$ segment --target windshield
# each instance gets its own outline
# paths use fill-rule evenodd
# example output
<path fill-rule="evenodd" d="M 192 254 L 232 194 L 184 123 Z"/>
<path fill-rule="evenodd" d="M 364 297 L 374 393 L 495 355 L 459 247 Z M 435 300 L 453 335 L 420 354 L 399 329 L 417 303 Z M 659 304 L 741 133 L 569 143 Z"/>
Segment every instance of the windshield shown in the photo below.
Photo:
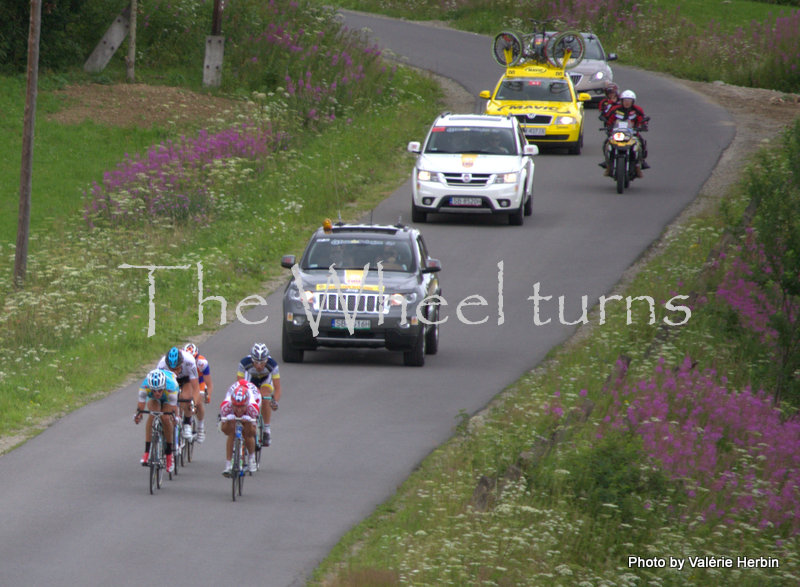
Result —
<path fill-rule="evenodd" d="M 532 101 L 545 101 L 572 102 L 572 97 L 567 82 L 562 80 L 542 79 L 509 79 L 502 82 L 495 96 L 495 100 Z"/>
<path fill-rule="evenodd" d="M 471 153 L 495 155 L 501 155 L 518 154 L 512 128 L 462 127 L 434 127 L 431 131 L 424 153 Z"/>
<path fill-rule="evenodd" d="M 377 271 L 377 263 L 381 261 L 383 271 L 414 272 L 415 262 L 409 244 L 404 241 L 375 238 L 344 238 L 335 236 L 318 238 L 310 246 L 305 256 L 302 267 L 306 270 L 322 269 L 327 270 L 332 264 L 336 269 L 363 270 L 365 265 L 369 262 L 369 272 Z"/>
<path fill-rule="evenodd" d="M 585 44 L 585 48 L 584 59 L 597 60 L 605 60 L 605 56 L 602 47 L 599 42 L 595 39 L 587 39 Z"/>

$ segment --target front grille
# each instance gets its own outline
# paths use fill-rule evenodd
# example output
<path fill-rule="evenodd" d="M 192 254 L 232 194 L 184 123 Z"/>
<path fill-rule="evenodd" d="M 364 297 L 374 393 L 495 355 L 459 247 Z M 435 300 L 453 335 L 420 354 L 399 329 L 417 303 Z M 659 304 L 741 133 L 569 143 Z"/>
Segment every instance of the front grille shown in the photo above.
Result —
<path fill-rule="evenodd" d="M 450 173 L 444 173 L 446 184 L 452 186 L 486 186 L 492 174 Z"/>
<path fill-rule="evenodd" d="M 348 311 L 369 314 L 377 314 L 381 312 L 388 313 L 389 306 L 387 297 L 384 295 L 383 308 L 380 307 L 380 301 L 381 294 L 369 293 L 327 292 L 315 294 L 315 307 L 320 308 L 324 311 L 341 312 Z"/>
<path fill-rule="evenodd" d="M 578 87 L 576 86 L 581 82 L 583 75 L 581 74 L 569 74 L 569 76 L 574 86 Z"/>
<path fill-rule="evenodd" d="M 531 117 L 528 115 L 523 114 L 521 115 L 516 115 L 516 117 L 522 125 L 530 124 L 543 125 L 550 125 L 553 116 L 548 115 L 544 115 L 538 114 Z"/>

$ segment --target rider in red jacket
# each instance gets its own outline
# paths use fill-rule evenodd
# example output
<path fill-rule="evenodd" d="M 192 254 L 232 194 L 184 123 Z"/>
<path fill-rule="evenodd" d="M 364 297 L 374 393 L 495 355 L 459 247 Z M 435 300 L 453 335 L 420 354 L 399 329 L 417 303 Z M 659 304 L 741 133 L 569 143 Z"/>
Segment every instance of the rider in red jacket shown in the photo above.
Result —
<path fill-rule="evenodd" d="M 636 94 L 630 90 L 624 90 L 620 96 L 620 102 L 609 110 L 607 117 L 606 125 L 610 130 L 616 120 L 626 120 L 632 123 L 633 127 L 638 130 L 647 129 L 647 121 L 643 109 L 639 106 L 635 104 Z M 640 134 L 637 135 L 641 146 L 641 167 L 636 165 L 637 176 L 641 177 L 641 169 L 647 169 L 650 167 L 646 161 L 647 152 L 646 143 Z"/>
<path fill-rule="evenodd" d="M 598 109 L 601 120 L 605 123 L 607 123 L 610 110 L 619 103 L 619 89 L 616 83 L 611 82 L 607 82 L 605 89 L 606 97 L 601 100 L 598 105 Z"/>

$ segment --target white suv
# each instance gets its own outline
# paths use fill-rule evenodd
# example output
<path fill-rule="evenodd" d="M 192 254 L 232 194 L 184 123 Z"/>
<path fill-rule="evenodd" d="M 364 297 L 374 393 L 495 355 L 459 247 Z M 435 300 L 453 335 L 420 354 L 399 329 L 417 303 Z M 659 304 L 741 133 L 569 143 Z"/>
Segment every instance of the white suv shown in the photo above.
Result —
<path fill-rule="evenodd" d="M 432 125 L 422 149 L 418 140 L 408 143 L 408 151 L 419 155 L 412 176 L 413 199 L 412 204 L 412 220 L 416 223 L 425 222 L 429 213 L 478 213 L 507 215 L 511 225 L 522 225 L 524 216 L 532 215 L 534 169 L 533 156 L 538 154 L 538 147 L 527 142 L 516 118 L 507 116 L 444 113 Z"/>

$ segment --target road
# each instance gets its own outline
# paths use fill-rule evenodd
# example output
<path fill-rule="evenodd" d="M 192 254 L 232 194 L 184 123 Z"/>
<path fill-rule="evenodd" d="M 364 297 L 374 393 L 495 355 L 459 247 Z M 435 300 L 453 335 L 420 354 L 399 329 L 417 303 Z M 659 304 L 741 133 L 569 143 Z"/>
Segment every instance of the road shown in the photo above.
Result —
<path fill-rule="evenodd" d="M 695 196 L 735 132 L 729 114 L 698 95 L 659 76 L 616 65 L 617 81 L 622 88 L 634 88 L 652 121 L 649 139 L 652 169 L 621 197 L 599 168 L 601 138 L 590 113 L 583 156 L 545 153 L 537 157 L 534 214 L 519 228 L 489 218 L 457 219 L 444 217 L 421 227 L 433 256 L 442 260 L 443 308 L 440 351 L 422 368 L 403 368 L 400 356 L 380 351 L 307 353 L 306 363 L 281 366 L 284 397 L 274 423 L 274 444 L 265 453 L 263 470 L 245 483 L 243 498 L 232 504 L 228 481 L 222 477 L 223 436 L 212 429 L 194 462 L 155 496 L 148 495 L 146 470 L 138 466 L 144 430 L 131 422 L 135 401 L 134 384 L 67 416 L 19 448 L 0 458 L 0 586 L 138 585 L 149 582 L 197 586 L 230 583 L 282 587 L 302 585 L 343 534 L 387 499 L 427 454 L 450 437 L 461 413 L 474 414 L 575 330 L 559 322 L 557 297 L 564 296 L 570 319 L 575 319 L 583 294 L 593 305 Z M 347 13 L 348 26 L 369 26 L 380 44 L 414 65 L 453 78 L 473 94 L 491 87 L 502 72 L 489 58 L 489 38 L 404 22 Z M 254 308 L 249 320 L 270 316 L 264 326 L 232 323 L 203 343 L 200 350 L 210 359 L 218 391 L 212 414 L 239 361 L 255 340 L 265 340 L 280 358 L 280 294 L 268 296 L 268 308 Z M 410 217 L 410 187 L 406 183 L 374 210 L 374 222 L 391 222 Z M 487 299 L 487 307 L 469 307 L 465 317 L 482 324 L 468 325 L 456 319 L 457 302 L 477 293 Z M 554 298 L 540 308 L 541 327 L 533 324 L 533 285 Z M 502 312 L 499 307 L 498 264 L 502 263 Z M 205 309 L 207 317 L 218 311 L 210 301 Z"/>

